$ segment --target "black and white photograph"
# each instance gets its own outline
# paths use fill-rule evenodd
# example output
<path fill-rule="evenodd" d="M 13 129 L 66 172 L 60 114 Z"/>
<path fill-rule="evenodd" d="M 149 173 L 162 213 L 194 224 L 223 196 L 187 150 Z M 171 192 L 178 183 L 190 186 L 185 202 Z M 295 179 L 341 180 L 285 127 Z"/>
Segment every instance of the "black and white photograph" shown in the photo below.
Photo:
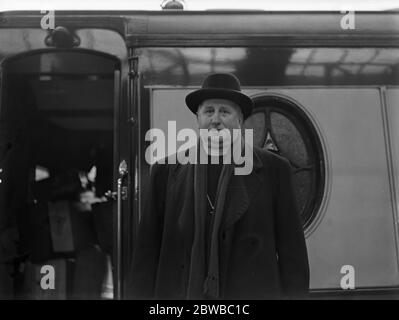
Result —
<path fill-rule="evenodd" d="M 399 4 L 395 1 L 249 1 L 157 0 L 145 1 L 1 1 L 0 6 L 0 300 L 125 300 L 147 302 L 142 314 L 176 318 L 226 315 L 251 317 L 252 303 L 262 300 L 399 300 Z"/>

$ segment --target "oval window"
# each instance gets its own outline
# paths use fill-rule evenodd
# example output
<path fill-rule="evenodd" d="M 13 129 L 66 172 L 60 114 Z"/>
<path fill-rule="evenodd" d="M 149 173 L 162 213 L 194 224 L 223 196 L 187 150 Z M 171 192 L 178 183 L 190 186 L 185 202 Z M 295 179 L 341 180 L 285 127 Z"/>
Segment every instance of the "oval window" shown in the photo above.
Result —
<path fill-rule="evenodd" d="M 315 218 L 321 202 L 324 186 L 324 159 L 320 140 L 316 131 L 311 121 L 305 113 L 295 104 L 290 100 L 277 96 L 265 96 L 253 98 L 255 106 L 253 113 L 245 122 L 245 128 L 250 128 L 254 130 L 254 144 L 259 147 L 281 155 L 290 161 L 293 171 L 294 186 L 297 205 L 301 216 L 304 228 L 307 228 Z"/>

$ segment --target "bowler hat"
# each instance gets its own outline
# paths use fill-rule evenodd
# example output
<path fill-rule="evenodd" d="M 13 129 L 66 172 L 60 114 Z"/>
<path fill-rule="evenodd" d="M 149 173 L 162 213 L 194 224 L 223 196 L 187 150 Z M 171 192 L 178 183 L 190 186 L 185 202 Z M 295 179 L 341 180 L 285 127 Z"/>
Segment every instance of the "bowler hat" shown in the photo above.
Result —
<path fill-rule="evenodd" d="M 228 73 L 213 73 L 206 77 L 202 84 L 202 88 L 188 94 L 185 99 L 187 107 L 194 113 L 196 113 L 199 106 L 205 99 L 225 99 L 233 101 L 241 108 L 244 119 L 248 118 L 251 114 L 253 107 L 253 102 L 250 97 L 241 92 L 241 88 L 239 80 L 235 75 Z"/>

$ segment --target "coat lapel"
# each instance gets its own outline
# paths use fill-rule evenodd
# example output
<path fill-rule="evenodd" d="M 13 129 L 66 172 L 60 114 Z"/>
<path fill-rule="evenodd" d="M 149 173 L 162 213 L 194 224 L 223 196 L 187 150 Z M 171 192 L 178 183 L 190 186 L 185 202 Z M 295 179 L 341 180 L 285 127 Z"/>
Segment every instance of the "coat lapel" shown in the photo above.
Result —
<path fill-rule="evenodd" d="M 249 207 L 253 198 L 258 190 L 259 190 L 264 178 L 262 172 L 263 164 L 254 149 L 253 158 L 253 171 L 248 175 L 237 175 L 233 174 L 230 181 L 228 189 L 226 202 L 227 206 L 221 228 L 223 230 L 227 229 L 239 220 Z"/>
<path fill-rule="evenodd" d="M 248 209 L 252 200 L 263 183 L 264 177 L 262 173 L 263 164 L 255 149 L 253 152 L 253 171 L 248 175 L 235 175 L 233 171 L 226 196 L 226 207 L 221 225 L 221 230 L 226 230 L 239 220 Z M 193 203 L 193 199 L 190 199 L 192 186 L 187 185 L 188 176 L 190 171 L 189 167 L 193 165 L 181 165 L 177 164 L 173 166 L 171 174 L 171 183 L 169 187 L 177 191 L 176 188 L 180 190 L 178 197 L 180 201 Z M 178 222 L 181 228 L 187 236 L 193 232 L 193 217 L 187 215 L 183 215 L 178 218 Z M 184 188 L 180 187 L 182 183 L 186 186 Z"/>
<path fill-rule="evenodd" d="M 192 173 L 194 165 L 190 164 L 183 165 L 177 164 L 173 166 L 171 174 L 170 184 L 167 186 L 171 189 L 171 193 L 174 197 L 173 201 L 174 205 L 178 208 L 182 208 L 179 213 L 180 213 L 177 217 L 178 224 L 180 229 L 185 236 L 186 237 L 192 238 L 193 231 L 194 225 L 194 218 L 193 214 L 194 210 L 194 193 L 193 180 Z"/>

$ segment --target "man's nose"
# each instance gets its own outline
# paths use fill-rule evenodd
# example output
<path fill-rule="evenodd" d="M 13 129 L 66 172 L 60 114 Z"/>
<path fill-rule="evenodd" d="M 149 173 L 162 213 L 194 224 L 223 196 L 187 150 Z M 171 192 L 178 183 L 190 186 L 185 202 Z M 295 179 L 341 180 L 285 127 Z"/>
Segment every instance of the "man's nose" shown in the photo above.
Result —
<path fill-rule="evenodd" d="M 214 113 L 211 118 L 211 124 L 217 126 L 221 124 L 221 120 L 219 112 L 214 112 Z"/>

